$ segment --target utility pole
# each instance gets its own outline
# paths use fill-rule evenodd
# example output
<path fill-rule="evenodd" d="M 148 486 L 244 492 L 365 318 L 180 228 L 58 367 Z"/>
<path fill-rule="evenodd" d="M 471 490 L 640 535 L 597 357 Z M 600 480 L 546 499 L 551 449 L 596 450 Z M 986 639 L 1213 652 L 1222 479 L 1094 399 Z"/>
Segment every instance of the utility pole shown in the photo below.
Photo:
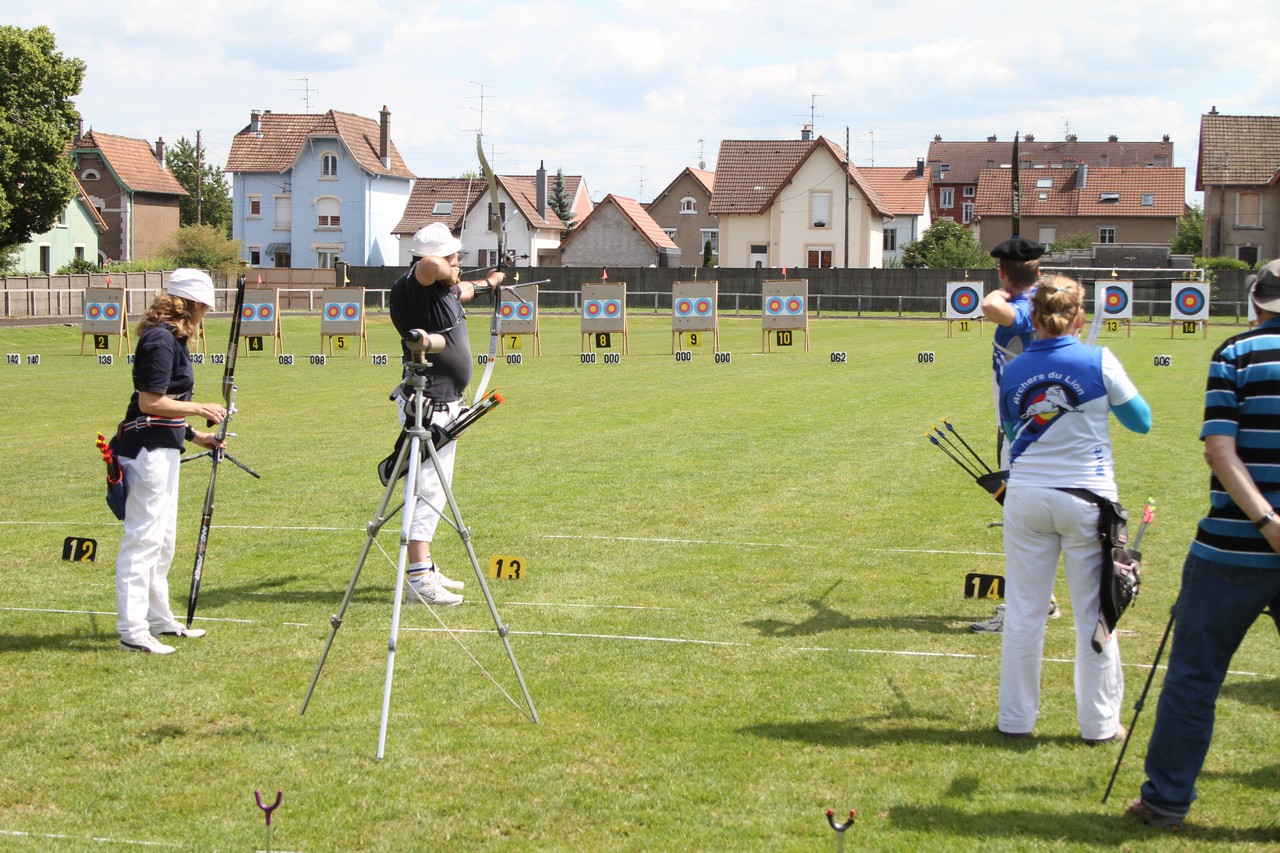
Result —
<path fill-rule="evenodd" d="M 844 192 L 845 196 L 844 203 L 844 265 L 846 269 L 850 269 L 850 222 L 849 218 L 850 212 L 850 168 L 851 162 L 849 154 L 850 144 L 850 130 L 846 125 L 846 137 L 844 167 Z"/>
<path fill-rule="evenodd" d="M 196 225 L 202 224 L 201 211 L 202 167 L 202 159 L 201 130 L 197 129 L 196 146 Z"/>

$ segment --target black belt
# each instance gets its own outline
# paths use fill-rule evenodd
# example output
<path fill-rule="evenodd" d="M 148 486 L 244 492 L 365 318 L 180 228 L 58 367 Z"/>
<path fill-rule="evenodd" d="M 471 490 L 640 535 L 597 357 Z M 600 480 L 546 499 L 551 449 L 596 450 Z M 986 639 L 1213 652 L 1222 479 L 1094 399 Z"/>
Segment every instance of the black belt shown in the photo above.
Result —
<path fill-rule="evenodd" d="M 117 429 L 120 433 L 147 428 L 154 427 L 180 429 L 184 429 L 188 426 L 185 418 L 162 418 L 147 416 L 143 416 L 130 421 L 122 421 Z"/>

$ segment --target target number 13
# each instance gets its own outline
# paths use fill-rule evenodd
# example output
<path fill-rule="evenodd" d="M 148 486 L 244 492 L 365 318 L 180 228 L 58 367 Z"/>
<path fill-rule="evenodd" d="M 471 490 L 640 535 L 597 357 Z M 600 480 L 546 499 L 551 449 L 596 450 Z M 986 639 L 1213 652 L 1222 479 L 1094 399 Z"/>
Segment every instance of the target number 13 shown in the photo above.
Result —
<path fill-rule="evenodd" d="M 489 559 L 488 577 L 495 579 L 521 580 L 525 575 L 525 560 L 519 556 L 501 555 L 494 555 Z"/>

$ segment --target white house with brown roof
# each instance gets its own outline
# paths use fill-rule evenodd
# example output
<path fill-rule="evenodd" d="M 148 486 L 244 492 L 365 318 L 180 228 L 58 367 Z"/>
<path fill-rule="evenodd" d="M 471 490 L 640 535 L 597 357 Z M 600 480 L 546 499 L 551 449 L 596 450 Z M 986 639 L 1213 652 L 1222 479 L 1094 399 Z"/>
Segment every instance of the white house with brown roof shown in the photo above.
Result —
<path fill-rule="evenodd" d="M 710 210 L 716 175 L 708 170 L 687 167 L 645 207 L 647 212 L 677 245 L 680 250 L 682 265 L 689 267 L 702 266 L 705 247 L 710 242 L 713 264 L 718 264 L 719 246 L 719 234 L 718 219 Z"/>
<path fill-rule="evenodd" d="M 1204 192 L 1204 210 L 1203 252 L 1205 256 L 1226 256 L 1253 263 L 1280 258 L 1280 116 L 1231 116 L 1218 114 L 1216 107 L 1202 117 L 1195 188 Z"/>
<path fill-rule="evenodd" d="M 720 266 L 779 268 L 878 267 L 882 264 L 884 224 L 893 217 L 880 194 L 848 159 L 842 148 L 821 135 L 815 140 L 726 140 L 720 144 L 711 212 L 719 218 Z"/>
<path fill-rule="evenodd" d="M 930 200 L 930 177 L 923 160 L 918 160 L 916 167 L 860 167 L 859 171 L 884 200 L 886 208 L 894 218 L 883 226 L 883 263 L 901 262 L 904 247 L 919 238 L 932 223 Z"/>
<path fill-rule="evenodd" d="M 1185 205 L 1185 169 L 1136 167 L 1118 168 L 1091 167 L 1082 163 L 1074 167 L 1023 168 L 1020 172 L 1021 235 L 1047 246 L 1060 239 L 1082 232 L 1092 236 L 1094 244 L 1169 245 Z M 975 206 L 980 223 L 977 234 L 980 245 L 989 250 L 1012 234 L 1011 170 L 1007 168 L 985 168 L 979 174 Z"/>
<path fill-rule="evenodd" d="M 931 173 L 933 214 L 935 219 L 947 218 L 974 227 L 977 204 L 978 180 L 983 170 L 1011 166 L 1013 139 L 998 140 L 993 134 L 984 141 L 946 141 L 936 134 L 929 147 L 926 166 Z M 1173 166 L 1173 145 L 1167 134 L 1161 141 L 1124 141 L 1114 134 L 1105 142 L 1080 141 L 1075 134 L 1068 134 L 1062 141 L 1037 139 L 1029 132 L 1021 138 L 1019 146 L 1020 172 L 1038 168 L 1072 168 L 1082 163 L 1091 168 L 1167 168 Z M 1006 234 L 994 242 L 999 243 L 1010 235 Z"/>
<path fill-rule="evenodd" d="M 180 199 L 188 194 L 164 164 L 164 139 L 157 140 L 154 149 L 148 141 L 89 130 L 76 136 L 68 152 L 72 158 L 76 177 L 107 227 L 99 234 L 93 254 L 96 261 L 128 261 L 152 257 L 180 227 Z"/>
<path fill-rule="evenodd" d="M 90 200 L 81 184 L 76 179 L 76 192 L 53 226 L 44 233 L 31 235 L 27 242 L 20 247 L 16 270 L 51 274 L 73 260 L 80 259 L 98 264 L 98 240 L 100 235 L 107 232 L 108 226 L 100 213 Z"/>
<path fill-rule="evenodd" d="M 249 124 L 234 136 L 225 171 L 232 176 L 233 237 L 243 242 L 246 261 L 254 266 L 332 268 L 338 259 L 354 265 L 389 265 L 399 263 L 399 244 L 391 232 L 403 216 L 414 178 L 390 137 L 390 113 L 384 105 L 378 121 L 334 109 L 322 114 L 292 114 L 252 111 Z"/>
<path fill-rule="evenodd" d="M 609 194 L 597 204 L 590 214 L 560 244 L 561 267 L 606 266 L 676 267 L 681 265 L 680 251 L 676 244 L 649 215 L 643 206 L 635 199 Z"/>

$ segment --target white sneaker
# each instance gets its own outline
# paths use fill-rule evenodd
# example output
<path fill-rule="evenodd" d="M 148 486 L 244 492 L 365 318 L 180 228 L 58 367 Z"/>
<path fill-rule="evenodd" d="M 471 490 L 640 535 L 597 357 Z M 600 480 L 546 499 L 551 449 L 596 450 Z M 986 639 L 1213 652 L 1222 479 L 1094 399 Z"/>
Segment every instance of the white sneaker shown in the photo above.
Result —
<path fill-rule="evenodd" d="M 455 606 L 463 602 L 463 596 L 445 589 L 438 571 L 430 571 L 421 574 L 415 578 L 409 579 L 405 587 L 404 600 L 408 602 L 420 601 L 428 605 Z"/>
<path fill-rule="evenodd" d="M 1006 605 L 1001 604 L 997 605 L 995 614 L 991 619 L 984 622 L 971 623 L 971 630 L 975 632 L 992 632 L 997 633 L 1002 632 L 1004 620 Z"/>
<path fill-rule="evenodd" d="M 465 585 L 464 582 L 451 579 L 447 577 L 441 572 L 437 566 L 431 570 L 432 574 L 436 575 L 441 586 L 448 590 L 457 591 L 463 590 Z"/>
<path fill-rule="evenodd" d="M 120 649 L 123 651 L 159 654 L 170 654 L 176 651 L 174 647 L 164 644 L 148 634 L 135 641 L 127 641 L 122 638 L 120 642 Z"/>
<path fill-rule="evenodd" d="M 1048 614 L 1048 619 L 1057 619 L 1061 617 L 1062 613 L 1055 598 L 1051 598 Z"/>
<path fill-rule="evenodd" d="M 189 628 L 179 625 L 173 629 L 160 632 L 159 636 L 170 637 L 188 638 L 192 639 L 204 637 L 207 633 L 206 630 L 197 628 Z"/>

